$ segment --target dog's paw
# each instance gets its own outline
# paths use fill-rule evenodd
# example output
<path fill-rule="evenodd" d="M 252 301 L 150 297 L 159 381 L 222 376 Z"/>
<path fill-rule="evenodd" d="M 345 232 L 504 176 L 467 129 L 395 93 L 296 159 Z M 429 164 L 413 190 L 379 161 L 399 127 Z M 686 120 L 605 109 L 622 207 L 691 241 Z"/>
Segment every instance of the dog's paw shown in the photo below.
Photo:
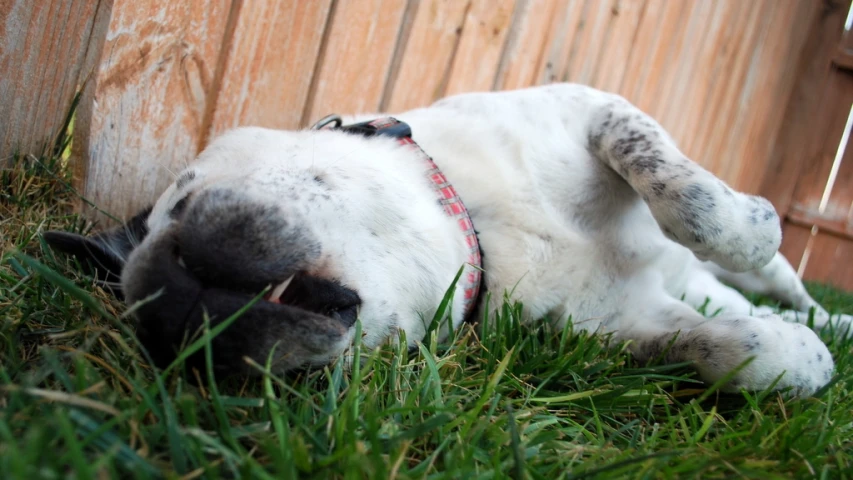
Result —
<path fill-rule="evenodd" d="M 736 392 L 743 388 L 750 391 L 759 391 L 774 386 L 775 390 L 789 389 L 792 395 L 802 397 L 810 396 L 830 381 L 834 368 L 834 362 L 828 349 L 815 333 L 804 325 L 785 322 L 775 314 L 762 317 L 731 317 L 715 318 L 687 332 L 683 339 L 698 372 L 706 383 L 715 383 L 748 361 L 721 390 L 729 392 Z"/>
<path fill-rule="evenodd" d="M 699 258 L 710 260 L 732 272 L 743 272 L 758 269 L 768 264 L 775 256 L 781 244 L 782 235 L 779 218 L 772 204 L 764 198 L 731 191 L 732 196 L 725 199 L 730 200 L 729 211 L 721 218 L 717 218 L 721 230 L 719 235 L 702 245 L 695 245 L 693 249 Z"/>

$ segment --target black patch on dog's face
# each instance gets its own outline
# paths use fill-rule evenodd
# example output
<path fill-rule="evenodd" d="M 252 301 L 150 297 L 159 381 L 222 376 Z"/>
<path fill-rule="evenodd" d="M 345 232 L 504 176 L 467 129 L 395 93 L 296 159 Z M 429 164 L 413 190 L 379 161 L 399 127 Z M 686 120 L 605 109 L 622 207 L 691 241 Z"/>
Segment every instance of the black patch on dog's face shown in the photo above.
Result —
<path fill-rule="evenodd" d="M 268 285 L 277 284 L 294 274 L 308 267 L 313 259 L 319 256 L 321 247 L 301 225 L 292 225 L 278 206 L 252 202 L 232 190 L 208 190 L 197 194 L 191 199 L 177 227 L 177 242 L 180 255 L 189 271 L 205 285 L 245 292 L 259 292 Z"/>
<path fill-rule="evenodd" d="M 277 302 L 259 300 L 212 341 L 215 370 L 221 374 L 257 372 L 246 364 L 245 357 L 264 365 L 271 351 L 275 351 L 276 371 L 292 369 L 314 361 L 327 362 L 337 355 L 350 329 L 356 321 L 361 300 L 355 291 L 336 281 L 309 275 L 306 270 L 320 254 L 321 246 L 294 218 L 287 217 L 279 206 L 255 202 L 233 190 L 213 189 L 190 194 L 179 200 L 168 214 L 174 221 L 134 253 L 131 263 L 125 263 L 130 254 L 148 234 L 147 221 L 151 208 L 141 212 L 124 226 L 90 237 L 62 232 L 47 232 L 43 236 L 53 248 L 76 256 L 84 267 L 134 307 L 138 337 L 157 366 L 164 367 L 173 361 L 181 348 L 198 336 L 207 317 L 212 328 L 242 309 L 265 289 L 292 277 L 287 289 Z M 187 360 L 189 366 L 204 369 L 203 351 Z M 124 270 L 123 290 L 118 286 Z"/>
<path fill-rule="evenodd" d="M 245 356 L 263 365 L 271 351 L 275 349 L 275 368 L 280 371 L 302 366 L 311 358 L 323 357 L 328 352 L 327 362 L 335 354 L 334 347 L 343 340 L 355 320 L 361 300 L 355 292 L 335 282 L 297 273 L 279 303 L 259 299 L 212 341 L 213 365 L 218 374 L 258 373 L 245 363 Z M 212 328 L 245 308 L 260 292 L 239 291 L 204 284 L 200 279 L 178 262 L 178 236 L 171 230 L 150 244 L 132 261 L 132 279 L 126 284 L 129 303 L 138 302 L 135 313 L 138 324 L 137 335 L 156 365 L 162 368 L 170 364 L 183 346 L 195 339 L 204 326 L 205 317 L 209 318 Z M 188 359 L 188 366 L 204 369 L 203 351 Z"/>
<path fill-rule="evenodd" d="M 169 213 L 169 217 L 176 220 L 181 217 L 185 210 L 191 194 L 188 194 L 182 198 L 170 209 Z"/>

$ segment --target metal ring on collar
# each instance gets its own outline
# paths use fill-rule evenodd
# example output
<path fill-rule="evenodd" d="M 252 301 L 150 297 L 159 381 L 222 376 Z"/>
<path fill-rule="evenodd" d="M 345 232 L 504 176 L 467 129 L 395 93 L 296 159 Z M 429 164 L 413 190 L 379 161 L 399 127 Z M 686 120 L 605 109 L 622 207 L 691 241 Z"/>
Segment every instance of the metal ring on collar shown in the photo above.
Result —
<path fill-rule="evenodd" d="M 311 128 L 313 130 L 318 130 L 322 129 L 331 123 L 335 123 L 334 128 L 339 128 L 342 124 L 342 119 L 339 115 L 331 114 L 324 117 L 315 123 Z"/>

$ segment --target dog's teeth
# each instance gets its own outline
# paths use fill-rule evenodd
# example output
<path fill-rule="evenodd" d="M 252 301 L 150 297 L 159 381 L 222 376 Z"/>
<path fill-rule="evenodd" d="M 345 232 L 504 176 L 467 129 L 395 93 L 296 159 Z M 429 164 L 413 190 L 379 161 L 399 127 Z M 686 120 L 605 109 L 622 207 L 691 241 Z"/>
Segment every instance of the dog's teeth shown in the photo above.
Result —
<path fill-rule="evenodd" d="M 275 287 L 270 294 L 270 298 L 272 299 L 279 300 L 282 295 L 285 291 L 293 279 L 295 275 L 291 275 L 291 276 Z"/>
<path fill-rule="evenodd" d="M 186 267 L 185 263 L 182 257 L 178 257 L 177 260 L 178 265 L 185 269 Z"/>

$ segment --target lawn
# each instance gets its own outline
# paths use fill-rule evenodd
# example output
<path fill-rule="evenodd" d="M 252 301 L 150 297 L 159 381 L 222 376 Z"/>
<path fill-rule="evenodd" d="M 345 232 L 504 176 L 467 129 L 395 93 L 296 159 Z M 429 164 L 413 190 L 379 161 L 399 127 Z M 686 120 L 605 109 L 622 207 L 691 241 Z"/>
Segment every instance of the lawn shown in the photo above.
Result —
<path fill-rule="evenodd" d="M 639 365 L 619 346 L 579 332 L 555 330 L 543 322 L 532 326 L 519 325 L 518 306 L 509 304 L 481 320 L 482 328 L 466 327 L 448 342 L 427 341 L 415 352 L 390 346 L 377 351 L 359 351 L 364 360 L 349 371 L 339 365 L 280 378 L 271 375 L 211 382 L 207 371 L 186 371 L 180 362 L 165 372 L 152 370 L 135 340 L 124 307 L 83 275 L 71 259 L 53 256 L 37 233 L 49 229 L 84 231 L 89 227 L 70 209 L 77 198 L 59 159 L 24 157 L 2 173 L 0 199 L 0 478 L 335 478 L 743 478 L 853 478 L 853 342 L 824 336 L 838 364 L 834 383 L 813 399 L 789 400 L 777 393 L 721 394 L 700 384 L 687 366 Z M 853 313 L 853 295 L 810 284 L 810 292 L 831 311 Z M 190 347 L 205 349 L 204 340 Z"/>

